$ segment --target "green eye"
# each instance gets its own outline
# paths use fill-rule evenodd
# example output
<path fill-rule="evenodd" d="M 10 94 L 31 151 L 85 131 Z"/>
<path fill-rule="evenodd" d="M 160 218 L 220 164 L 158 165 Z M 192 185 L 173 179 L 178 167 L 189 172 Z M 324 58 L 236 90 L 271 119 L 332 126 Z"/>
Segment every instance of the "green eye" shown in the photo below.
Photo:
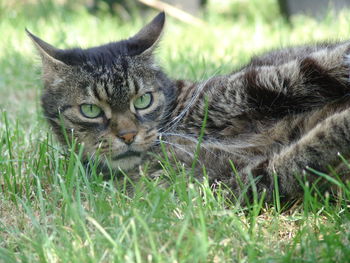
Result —
<path fill-rule="evenodd" d="M 148 108 L 152 103 L 153 102 L 153 98 L 151 93 L 147 93 L 142 96 L 138 97 L 134 102 L 134 107 L 138 110 L 140 110 Z"/>
<path fill-rule="evenodd" d="M 80 107 L 81 112 L 85 117 L 90 118 L 96 118 L 100 116 L 102 112 L 102 109 L 99 107 L 93 104 L 82 104 Z"/>

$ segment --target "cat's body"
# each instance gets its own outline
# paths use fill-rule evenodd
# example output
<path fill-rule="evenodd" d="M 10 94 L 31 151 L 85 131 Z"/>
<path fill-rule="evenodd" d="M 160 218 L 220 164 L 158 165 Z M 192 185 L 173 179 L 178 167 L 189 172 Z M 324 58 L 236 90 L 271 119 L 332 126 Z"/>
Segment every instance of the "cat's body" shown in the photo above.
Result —
<path fill-rule="evenodd" d="M 178 105 L 193 104 L 176 127 L 176 132 L 187 136 L 191 134 L 194 138 L 198 133 L 205 108 L 203 97 L 206 95 L 208 100 L 208 117 L 203 145 L 199 159 L 204 164 L 211 178 L 224 182 L 234 188 L 238 188 L 236 177 L 232 176 L 232 168 L 227 160 L 232 160 L 244 184 L 248 184 L 250 179 L 255 179 L 259 190 L 267 189 L 268 196 L 273 191 L 273 175 L 277 173 L 282 196 L 289 197 L 296 197 L 300 192 L 300 185 L 296 176 L 301 175 L 309 167 L 322 172 L 329 172 L 328 165 L 338 168 L 341 163 L 338 152 L 348 158 L 350 150 L 348 130 L 350 126 L 349 111 L 350 102 L 349 67 L 346 56 L 350 50 L 350 43 L 333 45 L 323 44 L 279 51 L 255 58 L 246 66 L 231 74 L 212 78 L 204 83 L 198 83 L 187 92 L 194 93 L 201 88 L 200 96 L 192 101 L 194 95 L 186 96 L 185 103 L 181 97 Z M 193 160 L 175 148 L 176 156 L 188 165 Z M 312 182 L 318 177 L 308 170 L 307 180 Z M 193 144 L 191 148 L 182 146 L 188 152 L 193 152 L 195 147 Z M 176 110 L 173 117 L 177 116 L 181 110 Z M 290 51 L 296 51 L 292 56 Z M 181 138 L 182 145 L 186 145 Z"/>
<path fill-rule="evenodd" d="M 289 199 L 298 196 L 302 190 L 296 176 L 306 171 L 307 180 L 312 182 L 318 177 L 306 167 L 328 173 L 328 165 L 338 168 L 341 164 L 338 152 L 346 158 L 350 157 L 350 101 L 349 62 L 347 56 L 350 52 L 350 42 L 331 44 L 322 44 L 284 49 L 253 58 L 249 64 L 232 74 L 213 77 L 201 83 L 193 83 L 185 81 L 171 81 L 154 63 L 152 53 L 164 24 L 164 14 L 160 14 L 134 37 L 128 40 L 86 50 L 58 50 L 30 34 L 38 48 L 43 59 L 45 91 L 42 100 L 45 113 L 61 141 L 65 142 L 62 130 L 62 124 L 69 135 L 74 128 L 73 136 L 85 146 L 85 159 L 93 158 L 96 151 L 109 161 L 113 169 L 132 170 L 144 161 L 147 151 L 159 152 L 159 136 L 178 160 L 191 167 L 205 113 L 208 112 L 203 139 L 199 153 L 197 175 L 200 175 L 201 167 L 205 165 L 210 181 L 222 181 L 239 194 L 239 184 L 230 164 L 229 159 L 235 164 L 242 184 L 246 185 L 254 181 L 259 192 L 265 189 L 270 199 L 274 185 L 273 174 L 277 174 L 281 195 Z"/>

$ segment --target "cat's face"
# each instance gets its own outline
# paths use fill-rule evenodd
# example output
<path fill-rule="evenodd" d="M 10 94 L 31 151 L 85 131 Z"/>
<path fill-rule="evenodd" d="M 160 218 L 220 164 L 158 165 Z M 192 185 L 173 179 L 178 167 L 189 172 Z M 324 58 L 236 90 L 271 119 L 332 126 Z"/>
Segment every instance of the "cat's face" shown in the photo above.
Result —
<path fill-rule="evenodd" d="M 84 155 L 86 159 L 93 158 L 98 155 L 103 163 L 107 161 L 112 168 L 126 171 L 141 163 L 143 155 L 155 144 L 160 126 L 165 117 L 172 99 L 173 92 L 171 83 L 153 62 L 152 52 L 161 32 L 164 22 L 164 14 L 160 14 L 149 24 L 131 39 L 84 50 L 80 49 L 62 50 L 56 49 L 34 36 L 30 35 L 38 47 L 43 61 L 43 76 L 45 88 L 42 100 L 44 112 L 52 125 L 60 141 L 64 143 L 73 136 L 79 143 L 84 144 Z"/>

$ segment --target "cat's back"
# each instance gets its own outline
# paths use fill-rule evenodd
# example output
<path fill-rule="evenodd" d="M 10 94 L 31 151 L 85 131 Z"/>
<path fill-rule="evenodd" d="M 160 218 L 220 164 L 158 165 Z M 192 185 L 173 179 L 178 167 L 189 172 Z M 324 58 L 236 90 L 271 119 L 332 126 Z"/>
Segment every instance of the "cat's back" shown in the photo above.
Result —
<path fill-rule="evenodd" d="M 287 116 L 294 116 L 302 114 L 304 116 L 331 103 L 335 108 L 347 101 L 350 93 L 349 74 L 349 63 L 345 60 L 350 52 L 350 42 L 341 42 L 337 43 L 323 43 L 304 46 L 286 48 L 269 52 L 257 57 L 253 57 L 250 63 L 230 74 L 221 76 L 215 76 L 203 82 L 191 86 L 192 95 L 180 100 L 178 104 L 189 105 L 188 110 L 182 121 L 188 133 L 190 127 L 197 131 L 203 119 L 205 109 L 204 96 L 208 101 L 208 120 L 207 131 L 211 136 L 222 137 L 233 136 L 244 133 L 260 133 L 259 127 L 263 126 L 265 128 L 272 127 Z M 338 99 L 343 101 L 337 103 Z"/>
<path fill-rule="evenodd" d="M 264 53 L 260 55 L 253 56 L 250 61 L 246 67 L 267 66 L 279 66 L 292 61 L 296 60 L 300 60 L 316 52 L 321 51 L 331 51 L 343 44 L 343 42 L 336 43 L 328 42 L 324 42 L 318 43 L 313 44 L 288 47 L 272 50 Z"/>

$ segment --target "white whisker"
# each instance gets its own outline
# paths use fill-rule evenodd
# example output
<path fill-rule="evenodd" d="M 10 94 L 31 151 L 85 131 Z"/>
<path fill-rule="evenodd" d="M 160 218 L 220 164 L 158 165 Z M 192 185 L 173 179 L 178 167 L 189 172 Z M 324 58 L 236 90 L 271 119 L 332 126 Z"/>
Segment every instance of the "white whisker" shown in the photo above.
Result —
<path fill-rule="evenodd" d="M 161 140 L 157 140 L 157 142 L 162 143 L 164 143 L 174 147 L 182 151 L 190 156 L 192 157 L 190 158 L 194 158 L 194 154 L 188 151 L 181 147 L 180 146 L 180 145 L 173 143 Z"/>
<path fill-rule="evenodd" d="M 196 146 L 199 142 L 196 138 L 188 135 L 181 134 L 167 133 L 163 133 L 163 135 L 167 136 L 175 136 L 186 139 L 194 143 L 193 147 L 197 147 Z M 206 143 L 202 143 L 200 146 L 204 148 L 208 152 L 212 154 L 216 157 L 218 157 L 218 155 L 211 150 L 214 148 L 210 148 Z M 180 145 L 182 144 L 178 144 L 176 145 Z"/>
<path fill-rule="evenodd" d="M 179 115 L 178 115 L 171 121 L 165 126 L 167 126 L 164 132 L 171 130 L 176 127 L 176 126 L 182 119 L 191 107 L 192 107 L 199 96 L 207 83 L 210 80 L 206 80 L 198 85 L 194 94 L 189 102 L 186 106 L 180 113 Z"/>
<path fill-rule="evenodd" d="M 201 147 L 205 148 L 206 150 L 216 156 L 219 156 L 212 151 L 214 150 L 218 150 L 224 152 L 231 153 L 231 154 L 236 152 L 240 150 L 255 147 L 258 145 L 252 143 L 248 143 L 244 140 L 233 139 L 229 141 L 223 141 L 212 139 L 210 140 L 205 140 L 205 141 L 201 143 Z M 197 144 L 198 143 L 198 139 L 194 136 L 184 134 L 172 133 L 162 133 L 163 136 L 171 136 L 183 138 L 188 140 Z"/>

